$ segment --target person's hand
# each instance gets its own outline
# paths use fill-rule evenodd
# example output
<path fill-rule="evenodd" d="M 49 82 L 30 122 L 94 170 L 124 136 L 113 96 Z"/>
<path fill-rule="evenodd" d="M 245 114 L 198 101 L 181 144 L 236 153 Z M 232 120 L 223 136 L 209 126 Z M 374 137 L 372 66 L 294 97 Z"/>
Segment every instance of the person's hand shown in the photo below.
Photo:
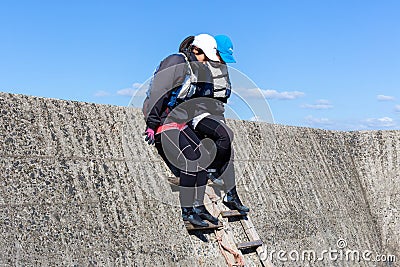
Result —
<path fill-rule="evenodd" d="M 154 130 L 150 129 L 152 128 L 147 128 L 144 134 L 146 137 L 145 136 L 145 140 L 149 145 L 153 145 L 155 142 L 155 134 Z"/>

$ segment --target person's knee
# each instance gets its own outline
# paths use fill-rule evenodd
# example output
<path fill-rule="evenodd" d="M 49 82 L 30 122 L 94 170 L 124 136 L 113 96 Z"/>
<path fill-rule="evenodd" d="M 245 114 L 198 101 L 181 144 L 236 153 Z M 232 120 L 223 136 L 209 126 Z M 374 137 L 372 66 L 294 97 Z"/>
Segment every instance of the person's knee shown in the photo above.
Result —
<path fill-rule="evenodd" d="M 228 126 L 224 125 L 225 130 L 226 130 L 229 137 L 231 143 L 232 143 L 234 138 L 234 134 L 233 132 Z"/>
<path fill-rule="evenodd" d="M 227 127 L 223 125 L 221 125 L 217 127 L 216 131 L 218 136 L 217 145 L 220 148 L 218 149 L 223 149 L 225 150 L 230 149 L 233 139 L 233 134 L 232 130 Z"/>

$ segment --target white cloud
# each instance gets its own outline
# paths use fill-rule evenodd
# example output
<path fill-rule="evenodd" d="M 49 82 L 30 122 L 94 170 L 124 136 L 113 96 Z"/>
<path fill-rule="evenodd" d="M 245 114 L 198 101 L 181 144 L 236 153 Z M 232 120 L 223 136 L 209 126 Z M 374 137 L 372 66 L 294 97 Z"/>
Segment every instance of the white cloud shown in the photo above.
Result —
<path fill-rule="evenodd" d="M 316 104 L 305 104 L 301 106 L 302 108 L 313 109 L 319 110 L 324 109 L 329 109 L 333 108 L 333 104 L 332 106 L 329 101 L 324 99 L 321 99 L 317 101 Z"/>
<path fill-rule="evenodd" d="M 396 123 L 392 118 L 388 117 L 385 117 L 381 118 L 369 118 L 365 120 L 366 123 L 368 127 L 392 127 L 396 125 Z"/>
<path fill-rule="evenodd" d="M 395 107 L 395 111 L 398 112 L 400 112 L 400 105 L 396 105 Z"/>
<path fill-rule="evenodd" d="M 130 88 L 127 88 L 119 90 L 116 93 L 117 95 L 124 96 L 128 97 L 139 96 L 141 97 L 145 95 L 145 91 L 146 92 L 148 87 L 148 83 L 139 83 L 135 82 L 137 83 L 133 83 Z"/>
<path fill-rule="evenodd" d="M 110 93 L 106 91 L 102 90 L 97 91 L 94 95 L 96 97 L 105 97 L 110 96 Z"/>
<path fill-rule="evenodd" d="M 377 95 L 377 100 L 382 101 L 394 101 L 395 99 L 395 97 L 391 96 L 381 95 Z"/>
<path fill-rule="evenodd" d="M 239 97 L 246 98 L 261 98 L 263 97 L 262 90 L 258 88 L 250 88 L 252 89 L 246 88 L 235 88 L 234 90 L 233 88 L 233 93 L 238 95 Z"/>
<path fill-rule="evenodd" d="M 132 97 L 137 91 L 136 89 L 128 88 L 124 89 L 122 89 L 117 91 L 117 95 Z"/>
<path fill-rule="evenodd" d="M 333 124 L 335 123 L 331 120 L 327 118 L 316 118 L 312 116 L 307 116 L 305 119 L 306 124 L 310 125 L 311 126 L 328 126 Z"/>
<path fill-rule="evenodd" d="M 275 90 L 261 90 L 266 98 L 269 99 L 273 99 L 290 100 L 295 99 L 301 97 L 305 95 L 303 92 L 295 91 L 289 91 L 279 92 Z"/>
<path fill-rule="evenodd" d="M 258 88 L 236 88 L 233 92 L 244 98 L 251 97 L 263 97 L 269 99 L 290 100 L 295 99 L 301 97 L 305 95 L 305 93 L 297 91 L 289 91 L 279 92 L 275 90 L 266 90 Z"/>

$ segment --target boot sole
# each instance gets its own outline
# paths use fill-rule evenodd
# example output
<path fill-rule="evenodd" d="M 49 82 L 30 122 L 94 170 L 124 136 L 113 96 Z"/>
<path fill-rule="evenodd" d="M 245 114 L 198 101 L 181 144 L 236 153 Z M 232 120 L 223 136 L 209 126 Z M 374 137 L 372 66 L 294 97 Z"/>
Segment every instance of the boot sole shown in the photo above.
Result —
<path fill-rule="evenodd" d="M 206 220 L 215 225 L 218 225 L 219 224 L 219 220 L 218 219 L 214 220 L 210 220 L 210 218 L 207 218 L 207 217 L 203 215 L 198 215 L 202 218 L 200 219 Z"/>
<path fill-rule="evenodd" d="M 206 225 L 199 224 L 189 221 L 188 222 L 197 227 L 209 227 L 209 225 L 207 222 Z"/>
<path fill-rule="evenodd" d="M 236 210 L 240 212 L 243 212 L 247 213 L 251 210 L 247 209 L 249 210 L 244 210 L 238 209 L 235 205 L 228 202 L 223 201 L 223 204 L 228 207 L 228 208 L 232 210 Z"/>

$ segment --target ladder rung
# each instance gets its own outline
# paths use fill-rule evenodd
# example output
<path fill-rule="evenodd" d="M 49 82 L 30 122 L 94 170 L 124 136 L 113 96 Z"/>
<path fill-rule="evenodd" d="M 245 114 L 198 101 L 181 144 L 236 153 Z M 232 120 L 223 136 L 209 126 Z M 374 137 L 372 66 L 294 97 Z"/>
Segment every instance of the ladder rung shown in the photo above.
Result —
<path fill-rule="evenodd" d="M 215 229 L 223 227 L 222 223 L 220 221 L 218 225 L 216 225 L 206 220 L 203 220 L 209 224 L 207 227 L 202 227 L 196 226 L 187 221 L 185 221 L 185 226 L 188 231 L 197 230 L 204 230 Z"/>
<path fill-rule="evenodd" d="M 237 244 L 237 248 L 241 250 L 244 249 L 252 248 L 254 247 L 258 247 L 263 245 L 263 242 L 260 240 L 253 240 L 255 241 L 251 241 Z"/>
<path fill-rule="evenodd" d="M 241 216 L 245 216 L 248 214 L 245 212 L 241 212 L 237 210 L 229 210 L 227 211 L 221 211 L 221 214 L 223 218 L 230 217 Z"/>

